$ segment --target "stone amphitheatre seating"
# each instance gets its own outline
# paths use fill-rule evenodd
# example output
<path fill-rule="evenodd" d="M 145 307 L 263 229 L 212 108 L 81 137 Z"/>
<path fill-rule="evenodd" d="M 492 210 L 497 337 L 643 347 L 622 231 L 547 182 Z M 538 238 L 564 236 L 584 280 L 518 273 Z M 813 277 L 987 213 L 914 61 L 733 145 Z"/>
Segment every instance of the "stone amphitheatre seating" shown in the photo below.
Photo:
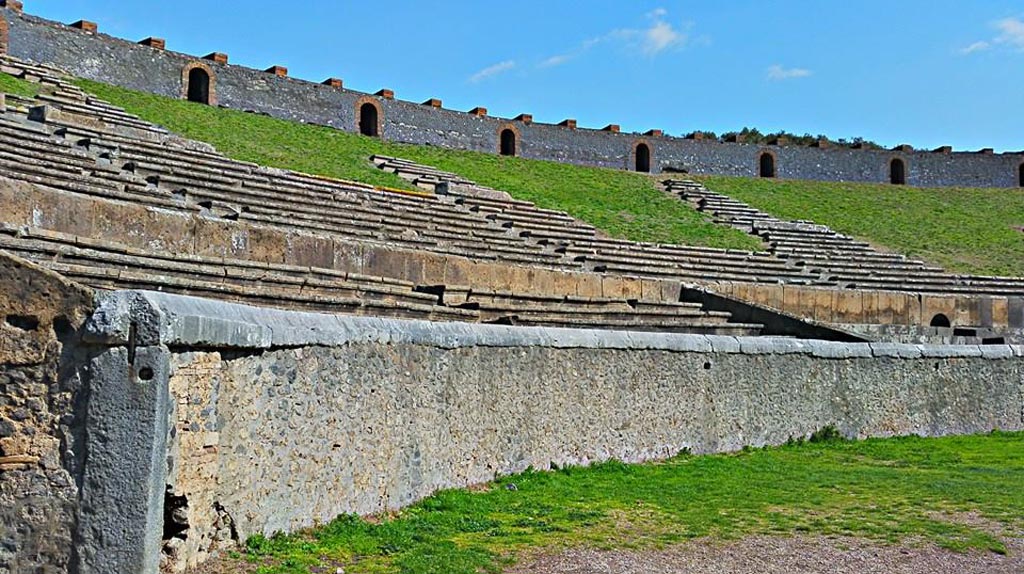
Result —
<path fill-rule="evenodd" d="M 230 160 L 204 144 L 181 139 L 82 92 L 54 70 L 6 59 L 3 72 L 39 82 L 42 92 L 38 98 L 9 97 L 0 118 L 0 175 L 47 189 L 232 224 L 254 225 L 482 260 L 579 271 L 584 267 L 576 254 L 554 248 L 557 241 L 601 242 L 595 230 L 560 212 L 540 209 L 526 202 L 502 201 L 460 192 L 457 185 L 446 186 L 444 195 L 376 189 L 367 185 L 316 177 Z M 478 289 L 455 303 L 450 293 L 446 298 L 399 278 L 371 277 L 331 269 L 156 251 L 123 244 L 110 237 L 96 238 L 0 220 L 0 249 L 97 288 L 157 290 L 278 307 L 431 320 L 483 321 L 509 324 L 706 333 L 757 334 L 761 325 L 729 323 L 729 314 L 703 311 L 699 305 L 609 298 L 588 298 L 492 293 L 485 301 Z M 469 185 L 446 175 L 443 181 Z"/>
<path fill-rule="evenodd" d="M 325 269 L 144 251 L 105 241 L 75 236 L 37 228 L 19 228 L 0 227 L 0 249 L 29 260 L 76 281 L 98 288 L 155 290 L 243 302 L 257 305 L 340 312 L 352 314 L 442 320 L 476 320 L 479 315 L 475 311 L 437 305 L 436 297 L 414 291 L 412 283 L 390 278 L 361 276 Z"/>
<path fill-rule="evenodd" d="M 629 300 L 595 297 L 527 295 L 495 290 L 477 289 L 466 286 L 425 286 L 416 288 L 421 292 L 435 294 L 445 306 L 478 311 L 482 322 L 490 323 L 533 326 L 576 327 L 750 336 L 759 334 L 762 325 L 752 324 L 729 323 L 730 314 L 703 310 L 700 304 Z M 570 313 L 565 312 L 566 307 L 573 309 Z"/>
<path fill-rule="evenodd" d="M 730 281 L 764 283 L 831 284 L 819 280 L 816 276 L 768 253 L 634 242 L 605 237 L 592 227 L 581 223 L 563 212 L 542 209 L 529 202 L 512 199 L 508 194 L 471 182 L 460 176 L 397 158 L 375 156 L 371 159 L 381 169 L 395 173 L 418 185 L 427 187 L 421 178 L 429 174 L 430 188 L 477 213 L 486 213 L 489 220 L 498 222 L 528 243 L 532 243 L 566 256 L 566 263 L 592 271 L 699 282 Z"/>
<path fill-rule="evenodd" d="M 710 214 L 716 222 L 729 225 L 764 239 L 772 255 L 817 275 L 821 280 L 846 288 L 876 289 L 928 293 L 956 293 L 1002 295 L 1021 295 L 1024 291 L 1024 279 L 951 274 L 942 269 L 902 255 L 883 252 L 866 243 L 836 232 L 825 226 L 806 221 L 783 221 L 741 202 L 709 190 L 696 181 L 667 180 L 664 185 L 669 192 L 692 204 L 697 210 Z"/>

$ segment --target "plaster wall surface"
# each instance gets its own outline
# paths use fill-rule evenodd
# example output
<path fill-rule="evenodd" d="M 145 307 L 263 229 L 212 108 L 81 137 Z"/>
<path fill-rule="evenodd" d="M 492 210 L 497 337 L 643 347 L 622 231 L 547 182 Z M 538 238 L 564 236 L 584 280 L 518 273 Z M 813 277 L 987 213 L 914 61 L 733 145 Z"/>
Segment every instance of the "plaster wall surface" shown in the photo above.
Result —
<path fill-rule="evenodd" d="M 762 145 L 693 140 L 655 135 L 651 136 L 510 120 L 472 114 L 359 92 L 145 46 L 95 32 L 87 32 L 0 7 L 0 17 L 9 22 L 9 53 L 16 57 L 54 65 L 85 78 L 175 98 L 185 97 L 186 67 L 200 62 L 214 73 L 215 104 L 235 109 L 263 113 L 289 120 L 325 125 L 351 132 L 358 132 L 358 103 L 372 101 L 383 111 L 380 136 L 388 140 L 497 154 L 500 130 L 511 127 L 518 135 L 517 154 L 526 157 L 620 169 L 635 169 L 635 146 L 642 141 L 651 148 L 652 172 L 671 167 L 696 173 L 757 177 L 760 154 L 773 153 L 778 177 L 828 181 L 889 182 L 889 162 L 896 157 L 906 162 L 907 184 L 922 186 L 955 186 L 1018 187 L 1023 154 L 905 152 Z"/>

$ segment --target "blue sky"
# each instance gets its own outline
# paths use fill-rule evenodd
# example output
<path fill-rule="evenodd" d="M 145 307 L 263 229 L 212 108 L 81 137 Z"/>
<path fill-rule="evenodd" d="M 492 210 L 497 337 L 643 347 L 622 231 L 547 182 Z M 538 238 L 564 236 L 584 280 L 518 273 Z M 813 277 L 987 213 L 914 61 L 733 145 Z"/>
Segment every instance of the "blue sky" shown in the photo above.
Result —
<path fill-rule="evenodd" d="M 907 142 L 922 149 L 948 145 L 964 150 L 993 147 L 999 150 L 1024 150 L 1024 0 L 860 0 L 768 1 L 764 0 L 680 1 L 610 0 L 479 2 L 452 0 L 230 1 L 24 0 L 26 12 L 64 22 L 86 19 L 98 22 L 102 32 L 135 40 L 151 35 L 167 38 L 169 49 L 201 55 L 214 51 L 228 52 L 231 62 L 263 69 L 275 64 L 287 66 L 292 76 L 318 81 L 334 76 L 343 78 L 347 87 L 368 92 L 390 87 L 399 98 L 418 101 L 437 96 L 450 109 L 488 108 L 491 115 L 510 117 L 527 112 L 543 123 L 576 117 L 580 126 L 599 128 L 615 122 L 628 132 L 658 128 L 676 136 L 698 129 L 722 132 L 750 126 L 766 131 L 825 134 L 835 138 L 861 136 L 889 146 Z"/>

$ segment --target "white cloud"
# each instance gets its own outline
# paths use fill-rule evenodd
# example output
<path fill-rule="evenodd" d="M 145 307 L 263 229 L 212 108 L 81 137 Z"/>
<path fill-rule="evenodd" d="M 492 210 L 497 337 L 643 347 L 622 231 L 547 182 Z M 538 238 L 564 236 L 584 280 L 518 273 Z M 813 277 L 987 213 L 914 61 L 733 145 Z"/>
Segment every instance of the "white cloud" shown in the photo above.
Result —
<path fill-rule="evenodd" d="M 575 54 L 560 54 L 548 58 L 541 62 L 537 67 L 544 68 L 550 68 L 562 65 L 572 60 L 575 56 Z"/>
<path fill-rule="evenodd" d="M 774 81 L 779 81 L 800 78 L 804 78 L 812 75 L 813 71 L 802 68 L 785 68 L 780 65 L 772 65 L 767 70 L 767 79 Z"/>
<path fill-rule="evenodd" d="M 1009 17 L 992 22 L 991 26 L 998 31 L 998 35 L 989 40 L 983 40 L 977 41 L 961 49 L 960 54 L 970 54 L 988 50 L 997 47 L 1006 47 L 1012 50 L 1024 52 L 1024 22 L 1019 18 Z"/>
<path fill-rule="evenodd" d="M 516 62 L 513 60 L 507 60 L 487 67 L 473 74 L 469 79 L 469 83 L 477 83 L 484 80 L 504 73 L 516 67 Z"/>
<path fill-rule="evenodd" d="M 658 8 L 644 15 L 652 22 L 646 28 L 627 28 L 617 29 L 600 36 L 585 41 L 575 48 L 564 53 L 554 55 L 540 62 L 537 68 L 551 68 L 565 64 L 581 56 L 596 46 L 606 43 L 619 43 L 648 56 L 652 57 L 673 48 L 685 47 L 689 40 L 688 34 L 667 21 L 668 11 L 663 8 Z M 681 28 L 689 28 L 692 24 L 684 23 Z"/>
<path fill-rule="evenodd" d="M 963 54 L 969 54 L 982 51 L 988 50 L 991 46 L 990 42 L 984 41 L 977 41 L 962 49 L 959 51 Z"/>
<path fill-rule="evenodd" d="M 686 35 L 678 31 L 670 24 L 662 20 L 658 20 L 649 28 L 644 33 L 643 49 L 646 54 L 651 55 L 655 55 L 675 46 L 683 44 L 686 39 Z"/>
<path fill-rule="evenodd" d="M 1005 18 L 994 23 L 993 26 L 1000 31 L 1000 35 L 994 40 L 995 43 L 1008 45 L 1018 50 L 1024 51 L 1024 21 L 1017 18 Z"/>

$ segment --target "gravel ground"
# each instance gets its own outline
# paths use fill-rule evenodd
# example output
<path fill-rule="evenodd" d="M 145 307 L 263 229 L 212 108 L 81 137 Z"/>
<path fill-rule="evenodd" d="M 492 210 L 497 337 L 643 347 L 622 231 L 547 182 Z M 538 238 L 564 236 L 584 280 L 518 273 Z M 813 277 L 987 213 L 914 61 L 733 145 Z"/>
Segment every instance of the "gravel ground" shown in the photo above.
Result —
<path fill-rule="evenodd" d="M 749 537 L 739 541 L 723 542 L 704 540 L 661 551 L 602 551 L 577 549 L 526 558 L 506 573 L 513 574 L 1018 574 L 1024 573 L 1024 539 L 1006 539 L 1009 553 L 1005 556 L 989 552 L 955 553 L 926 543 L 893 545 L 881 544 L 853 538 L 793 537 Z"/>
<path fill-rule="evenodd" d="M 756 536 L 728 542 L 703 539 L 662 551 L 602 551 L 587 549 L 576 549 L 524 557 L 505 574 L 1020 574 L 1024 573 L 1024 538 L 1003 538 L 1009 550 L 1006 556 L 988 552 L 955 553 L 927 543 L 883 544 L 855 538 L 793 537 Z M 222 559 L 210 561 L 192 574 L 236 574 L 253 572 L 256 566 Z M 330 574 L 335 574 L 336 567 L 322 570 Z"/>

